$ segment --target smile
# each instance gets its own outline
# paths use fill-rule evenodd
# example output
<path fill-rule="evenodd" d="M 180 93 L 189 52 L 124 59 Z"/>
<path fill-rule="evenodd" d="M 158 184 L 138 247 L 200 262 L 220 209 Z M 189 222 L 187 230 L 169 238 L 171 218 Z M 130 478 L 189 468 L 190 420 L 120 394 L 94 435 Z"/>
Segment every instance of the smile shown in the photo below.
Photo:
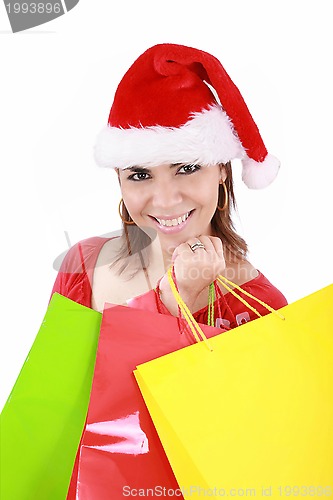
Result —
<path fill-rule="evenodd" d="M 177 218 L 169 219 L 160 219 L 156 217 L 154 217 L 159 223 L 160 224 L 164 226 L 176 226 L 180 224 L 186 220 L 189 216 L 191 212 L 188 212 Z"/>
<path fill-rule="evenodd" d="M 155 223 L 160 230 L 164 233 L 172 233 L 181 231 L 187 224 L 187 223 L 194 211 L 194 209 L 179 216 L 171 218 L 171 217 L 167 219 L 165 218 L 150 215 L 150 217 Z"/>

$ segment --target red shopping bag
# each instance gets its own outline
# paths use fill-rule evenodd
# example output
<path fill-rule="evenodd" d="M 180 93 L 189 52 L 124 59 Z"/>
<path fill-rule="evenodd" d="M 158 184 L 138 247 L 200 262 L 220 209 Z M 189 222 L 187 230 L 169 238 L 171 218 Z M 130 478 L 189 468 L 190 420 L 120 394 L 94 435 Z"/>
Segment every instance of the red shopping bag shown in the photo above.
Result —
<path fill-rule="evenodd" d="M 136 382 L 133 372 L 137 365 L 182 348 L 196 342 L 185 321 L 174 317 L 122 306 L 107 306 L 103 313 L 95 369 L 86 424 L 80 446 L 78 465 L 78 477 L 76 487 L 76 500 L 113 500 L 122 499 L 126 496 L 136 496 L 150 488 L 157 495 L 161 494 L 165 497 L 180 496 L 180 490 Z M 205 334 L 210 337 L 221 333 L 221 329 L 202 325 Z"/>

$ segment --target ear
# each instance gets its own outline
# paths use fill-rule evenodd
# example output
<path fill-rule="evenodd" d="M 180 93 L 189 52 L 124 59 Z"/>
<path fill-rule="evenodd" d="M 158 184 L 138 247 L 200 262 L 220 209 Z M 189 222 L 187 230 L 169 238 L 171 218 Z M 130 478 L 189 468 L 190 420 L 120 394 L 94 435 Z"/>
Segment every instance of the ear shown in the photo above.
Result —
<path fill-rule="evenodd" d="M 221 185 L 223 181 L 224 183 L 227 177 L 227 174 L 226 169 L 224 165 L 225 164 L 220 164 L 220 183 Z"/>

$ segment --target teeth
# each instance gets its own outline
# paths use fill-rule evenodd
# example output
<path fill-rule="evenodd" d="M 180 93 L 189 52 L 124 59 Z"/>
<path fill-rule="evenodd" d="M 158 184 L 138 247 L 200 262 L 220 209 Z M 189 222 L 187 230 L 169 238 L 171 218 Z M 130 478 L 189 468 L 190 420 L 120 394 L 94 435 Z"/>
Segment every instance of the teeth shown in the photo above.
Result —
<path fill-rule="evenodd" d="M 185 221 L 188 217 L 190 213 L 191 212 L 187 212 L 187 213 L 182 216 L 181 216 L 176 219 L 166 219 L 168 220 L 160 219 L 156 218 L 156 219 L 161 225 L 170 227 L 171 226 L 176 226 L 180 224 Z"/>

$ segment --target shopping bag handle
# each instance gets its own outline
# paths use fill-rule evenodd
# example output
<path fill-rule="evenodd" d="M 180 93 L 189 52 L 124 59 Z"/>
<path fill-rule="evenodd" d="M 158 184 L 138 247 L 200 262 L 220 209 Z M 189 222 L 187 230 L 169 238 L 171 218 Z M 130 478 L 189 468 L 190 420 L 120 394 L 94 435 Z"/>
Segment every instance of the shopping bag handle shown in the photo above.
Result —
<path fill-rule="evenodd" d="M 172 274 L 172 265 L 167 272 L 167 276 L 170 287 L 180 309 L 184 317 L 188 324 L 193 335 L 197 342 L 204 341 L 210 351 L 213 351 L 212 347 L 211 347 L 207 338 L 201 328 L 197 322 L 194 318 L 189 309 L 183 300 L 178 291 L 174 282 Z"/>
<path fill-rule="evenodd" d="M 243 298 L 232 289 L 229 285 L 238 290 L 242 292 L 242 293 L 260 304 L 273 314 L 277 315 L 280 319 L 285 320 L 285 317 L 277 310 L 276 310 L 267 304 L 251 294 L 239 286 L 222 275 L 218 275 L 217 281 L 233 295 L 251 310 L 259 317 L 263 316 L 252 306 Z"/>
<path fill-rule="evenodd" d="M 203 340 L 211 352 L 213 350 L 209 343 L 207 338 L 199 325 L 194 318 L 192 314 L 180 295 L 175 284 L 173 277 L 173 265 L 167 270 L 167 276 L 170 287 L 180 310 L 188 324 L 193 335 L 197 342 Z M 233 290 L 230 286 L 240 291 L 245 295 L 259 303 L 269 311 L 277 316 L 280 320 L 285 320 L 285 317 L 277 310 L 276 310 L 261 300 L 251 294 L 236 284 L 226 278 L 222 275 L 218 275 L 217 281 L 229 291 L 233 295 L 257 315 L 257 316 L 262 317 L 262 315 L 242 297 Z"/>

